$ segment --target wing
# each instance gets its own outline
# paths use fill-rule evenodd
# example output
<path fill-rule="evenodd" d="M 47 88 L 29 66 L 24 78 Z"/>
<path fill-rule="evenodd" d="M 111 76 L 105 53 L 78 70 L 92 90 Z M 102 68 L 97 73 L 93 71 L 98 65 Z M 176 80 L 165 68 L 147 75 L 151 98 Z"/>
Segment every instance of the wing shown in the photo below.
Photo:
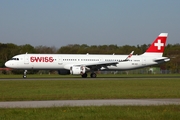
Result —
<path fill-rule="evenodd" d="M 85 64 L 83 65 L 87 67 L 94 66 L 106 66 L 115 65 L 119 63 L 118 61 L 101 61 L 103 62 L 91 63 Z"/>
<path fill-rule="evenodd" d="M 103 67 L 106 68 L 108 66 L 113 66 L 111 65 L 115 66 L 120 62 L 125 62 L 129 61 L 129 60 L 133 54 L 134 52 L 133 50 L 127 57 L 127 58 L 121 61 L 108 61 L 94 62 L 96 63 L 92 62 L 94 63 L 89 63 L 85 64 L 75 65 L 76 66 L 85 66 L 85 67 L 90 69 L 93 70 L 97 70 Z"/>

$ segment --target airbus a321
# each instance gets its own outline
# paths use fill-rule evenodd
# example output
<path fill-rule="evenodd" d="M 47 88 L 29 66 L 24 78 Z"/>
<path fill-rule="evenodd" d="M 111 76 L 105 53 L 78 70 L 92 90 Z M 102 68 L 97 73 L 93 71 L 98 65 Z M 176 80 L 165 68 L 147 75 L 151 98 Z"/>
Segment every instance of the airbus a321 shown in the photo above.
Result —
<path fill-rule="evenodd" d="M 117 55 L 111 54 L 113 55 L 92 54 L 39 54 L 23 54 L 17 55 L 13 57 L 5 63 L 5 66 L 10 68 L 17 69 L 23 69 L 24 71 L 23 78 L 27 77 L 26 72 L 27 74 L 27 70 L 58 70 L 60 75 L 61 74 L 65 74 L 80 75 L 84 78 L 86 78 L 87 77 L 89 72 L 91 73 L 89 77 L 94 78 L 98 75 L 96 75 L 96 71 L 117 71 L 130 70 L 155 65 L 166 62 L 170 60 L 168 57 L 163 57 L 163 53 L 165 48 L 167 36 L 168 36 L 168 33 L 161 33 L 154 41 L 146 51 L 146 52 L 140 55 L 133 55 L 134 50 L 128 55 Z"/>

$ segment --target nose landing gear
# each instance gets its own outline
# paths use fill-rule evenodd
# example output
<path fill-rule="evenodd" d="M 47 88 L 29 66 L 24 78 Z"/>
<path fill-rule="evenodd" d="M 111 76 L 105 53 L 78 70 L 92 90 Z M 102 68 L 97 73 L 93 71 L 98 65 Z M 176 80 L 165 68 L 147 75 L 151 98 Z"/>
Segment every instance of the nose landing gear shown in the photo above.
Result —
<path fill-rule="evenodd" d="M 27 78 L 27 70 L 25 70 L 23 76 L 23 78 Z"/>

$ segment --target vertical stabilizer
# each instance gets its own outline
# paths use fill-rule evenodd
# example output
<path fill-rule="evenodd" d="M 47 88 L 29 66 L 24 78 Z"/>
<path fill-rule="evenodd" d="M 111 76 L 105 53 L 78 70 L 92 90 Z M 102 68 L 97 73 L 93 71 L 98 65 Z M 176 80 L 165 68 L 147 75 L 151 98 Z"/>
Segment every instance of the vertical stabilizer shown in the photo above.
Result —
<path fill-rule="evenodd" d="M 161 57 L 163 54 L 165 48 L 167 36 L 168 36 L 168 33 L 161 33 L 154 41 L 146 51 L 144 54 L 141 55 L 148 56 L 157 56 Z"/>

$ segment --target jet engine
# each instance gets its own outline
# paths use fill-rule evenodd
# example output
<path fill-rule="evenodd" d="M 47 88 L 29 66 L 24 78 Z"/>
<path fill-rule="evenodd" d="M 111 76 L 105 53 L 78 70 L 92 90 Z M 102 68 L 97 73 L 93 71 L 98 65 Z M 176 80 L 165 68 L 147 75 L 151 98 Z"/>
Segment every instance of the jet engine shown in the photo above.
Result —
<path fill-rule="evenodd" d="M 86 71 L 86 70 L 85 66 L 74 66 L 70 67 L 70 73 L 74 75 L 83 75 Z"/>

